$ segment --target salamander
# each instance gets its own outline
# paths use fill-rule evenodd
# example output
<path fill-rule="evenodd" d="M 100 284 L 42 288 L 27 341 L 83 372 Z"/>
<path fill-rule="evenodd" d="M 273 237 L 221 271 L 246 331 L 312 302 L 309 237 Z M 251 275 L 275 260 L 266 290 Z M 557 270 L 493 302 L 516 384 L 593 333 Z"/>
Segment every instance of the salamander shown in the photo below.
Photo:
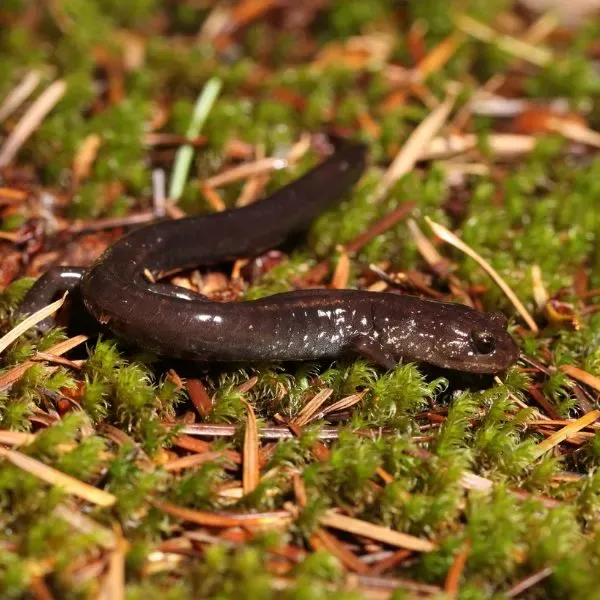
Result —
<path fill-rule="evenodd" d="M 518 346 L 507 331 L 507 319 L 501 312 L 484 313 L 459 304 L 422 299 L 414 296 L 353 290 L 308 289 L 277 294 L 253 301 L 215 302 L 202 295 L 169 284 L 152 282 L 162 274 L 178 269 L 213 265 L 238 258 L 256 256 L 277 246 L 293 234 L 304 232 L 316 217 L 337 203 L 362 175 L 366 162 L 366 148 L 360 144 L 348 143 L 308 173 L 259 202 L 243 207 L 203 216 L 161 221 L 136 229 L 109 247 L 88 269 L 59 267 L 44 274 L 27 294 L 18 312 L 28 314 L 47 304 L 58 292 L 79 287 L 86 310 L 116 335 L 163 356 L 201 361 L 296 361 L 339 357 L 348 353 L 365 357 L 390 370 L 400 361 L 421 362 L 469 373 L 497 373 L 518 360 Z"/>

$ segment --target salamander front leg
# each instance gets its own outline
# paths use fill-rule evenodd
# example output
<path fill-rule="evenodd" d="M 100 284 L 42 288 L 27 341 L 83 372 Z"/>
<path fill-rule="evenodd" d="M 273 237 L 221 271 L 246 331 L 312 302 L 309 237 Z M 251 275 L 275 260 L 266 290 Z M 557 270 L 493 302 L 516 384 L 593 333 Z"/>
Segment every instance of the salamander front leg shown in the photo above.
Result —
<path fill-rule="evenodd" d="M 367 359 L 389 370 L 394 369 L 397 365 L 397 361 L 389 351 L 378 341 L 366 335 L 360 335 L 352 340 L 351 347 L 354 352 Z"/>
<path fill-rule="evenodd" d="M 71 291 L 78 286 L 86 270 L 86 269 L 78 267 L 56 267 L 49 270 L 39 278 L 28 292 L 16 312 L 16 316 L 23 316 L 34 313 L 52 302 L 56 296 L 67 291 Z M 37 328 L 44 333 L 54 325 L 54 319 L 50 317 L 37 324 Z"/>

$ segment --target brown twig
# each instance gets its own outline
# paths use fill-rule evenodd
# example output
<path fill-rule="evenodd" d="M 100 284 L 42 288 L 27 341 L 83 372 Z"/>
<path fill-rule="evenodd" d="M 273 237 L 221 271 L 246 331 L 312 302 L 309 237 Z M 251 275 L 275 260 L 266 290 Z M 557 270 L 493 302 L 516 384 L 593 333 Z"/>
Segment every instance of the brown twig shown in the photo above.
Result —
<path fill-rule="evenodd" d="M 385 216 L 366 231 L 358 236 L 346 245 L 346 251 L 350 254 L 354 254 L 358 252 L 373 240 L 396 225 L 410 214 L 416 205 L 416 203 L 411 201 L 403 204 Z M 316 283 L 321 282 L 327 275 L 330 265 L 330 259 L 325 259 L 314 266 L 304 278 L 305 282 Z"/>
<path fill-rule="evenodd" d="M 445 583 L 445 591 L 448 598 L 453 599 L 458 596 L 460 579 L 465 567 L 467 559 L 471 549 L 471 545 L 469 541 L 467 541 L 461 550 L 456 555 L 451 567 L 448 572 Z"/>
<path fill-rule="evenodd" d="M 528 576 L 513 586 L 505 593 L 506 597 L 511 598 L 517 597 L 519 595 L 550 576 L 553 571 L 553 567 L 546 567 Z"/>

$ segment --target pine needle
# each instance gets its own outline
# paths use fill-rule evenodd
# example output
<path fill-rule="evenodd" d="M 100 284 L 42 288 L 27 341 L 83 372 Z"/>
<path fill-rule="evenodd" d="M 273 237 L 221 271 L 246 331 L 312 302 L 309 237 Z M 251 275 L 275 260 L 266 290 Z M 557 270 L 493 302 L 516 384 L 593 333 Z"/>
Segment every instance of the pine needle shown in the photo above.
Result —
<path fill-rule="evenodd" d="M 597 420 L 600 416 L 600 410 L 594 410 L 559 430 L 537 445 L 534 451 L 534 456 L 537 458 L 553 448 L 574 434 L 577 433 Z"/>
<path fill-rule="evenodd" d="M 99 596 L 99 600 L 125 600 L 125 560 L 129 545 L 126 539 L 120 534 L 118 534 L 116 546 L 110 553 L 108 563 L 108 569 Z"/>
<path fill-rule="evenodd" d="M 443 226 L 426 217 L 424 218 L 435 234 L 439 238 L 457 248 L 466 254 L 478 263 L 490 276 L 494 280 L 518 311 L 521 315 L 531 330 L 535 333 L 539 332 L 538 326 L 528 311 L 508 285 L 488 262 L 453 233 Z"/>
<path fill-rule="evenodd" d="M 241 394 L 245 394 L 253 388 L 258 382 L 258 376 L 253 376 L 246 381 L 236 387 L 235 391 Z"/>
<path fill-rule="evenodd" d="M 493 482 L 489 479 L 480 476 L 473 473 L 469 471 L 464 471 L 462 475 L 460 480 L 461 486 L 465 489 L 471 489 L 480 491 L 485 492 L 489 492 L 493 486 Z"/>
<path fill-rule="evenodd" d="M 467 15 L 464 14 L 457 17 L 455 21 L 458 28 L 469 35 L 483 42 L 494 44 L 499 48 L 507 53 L 538 66 L 543 67 L 549 64 L 553 59 L 553 53 L 549 50 L 518 39 L 511 36 L 500 34 L 485 24 Z"/>
<path fill-rule="evenodd" d="M 314 420 L 319 417 L 349 408 L 360 402 L 366 393 L 364 390 L 341 399 L 338 401 L 322 409 L 319 413 L 315 413 L 307 419 L 304 424 Z"/>
<path fill-rule="evenodd" d="M 589 145 L 596 148 L 600 148 L 600 132 L 591 129 L 582 124 L 567 120 L 554 117 L 549 119 L 549 127 L 566 138 L 572 141 Z"/>
<path fill-rule="evenodd" d="M 0 151 L 0 167 L 7 166 L 12 160 L 22 146 L 41 123 L 45 117 L 59 101 L 66 91 L 66 83 L 60 80 L 53 83 L 39 96 L 22 117 L 5 141 Z"/>
<path fill-rule="evenodd" d="M 16 382 L 22 378 L 25 373 L 30 367 L 34 365 L 34 361 L 28 360 L 15 366 L 11 368 L 4 373 L 0 377 L 0 392 L 5 390 L 9 388 Z"/>
<path fill-rule="evenodd" d="M 456 52 L 456 51 L 465 39 L 464 33 L 455 31 L 434 47 L 418 64 L 415 68 L 412 73 L 416 81 L 423 81 L 433 73 L 440 70 Z"/>
<path fill-rule="evenodd" d="M 407 226 L 414 242 L 419 252 L 431 269 L 438 270 L 446 261 L 438 252 L 437 250 L 430 240 L 424 234 L 414 219 L 408 219 Z"/>
<path fill-rule="evenodd" d="M 597 391 L 600 391 L 600 378 L 597 377 L 579 368 L 572 365 L 563 365 L 559 368 L 570 377 L 587 385 Z"/>
<path fill-rule="evenodd" d="M 167 472 L 178 472 L 186 469 L 195 468 L 198 466 L 207 462 L 215 461 L 224 456 L 222 452 L 206 452 L 188 455 L 167 462 L 162 465 L 163 470 Z"/>
<path fill-rule="evenodd" d="M 117 498 L 111 494 L 80 481 L 55 469 L 31 457 L 25 455 L 15 450 L 10 450 L 0 447 L 0 457 L 8 461 L 17 467 L 46 482 L 52 485 L 63 488 L 66 493 L 74 495 L 99 506 L 106 507 L 112 506 L 116 502 Z"/>
<path fill-rule="evenodd" d="M 91 169 L 102 143 L 102 139 L 100 135 L 96 133 L 89 133 L 81 143 L 73 160 L 72 175 L 75 182 L 80 182 L 90 176 Z"/>
<path fill-rule="evenodd" d="M 0 377 L 0 391 L 7 389 L 22 377 L 29 368 L 35 364 L 35 360 L 26 360 L 3 373 Z M 86 341 L 88 337 L 84 335 L 78 335 L 58 343 L 49 349 L 45 354 L 54 357 L 58 357 L 75 347 Z M 34 358 L 40 358 L 40 352 Z"/>
<path fill-rule="evenodd" d="M 333 390 L 329 388 L 325 388 L 317 393 L 303 408 L 293 421 L 294 425 L 301 427 L 310 421 L 312 417 L 332 394 Z"/>
<path fill-rule="evenodd" d="M 191 402 L 194 407 L 197 411 L 201 418 L 205 418 L 212 412 L 213 406 L 213 401 L 211 397 L 208 393 L 203 383 L 200 379 L 193 378 L 187 380 L 185 385 Z"/>
<path fill-rule="evenodd" d="M 531 269 L 533 296 L 539 311 L 543 311 L 545 306 L 549 299 L 549 297 L 544 284 L 541 270 L 538 264 L 533 264 Z"/>
<path fill-rule="evenodd" d="M 276 511 L 264 513 L 240 513 L 236 514 L 214 513 L 190 509 L 165 502 L 154 502 L 153 505 L 160 510 L 172 516 L 188 522 L 192 522 L 203 526 L 220 527 L 226 528 L 235 527 L 261 527 L 271 525 L 280 525 L 289 523 L 293 516 L 287 511 Z"/>
<path fill-rule="evenodd" d="M 225 211 L 227 207 L 226 207 L 225 203 L 217 191 L 206 183 L 202 183 L 200 187 L 202 192 L 206 200 L 210 205 L 212 209 L 216 212 L 220 212 Z M 178 197 L 174 198 L 178 200 Z"/>
<path fill-rule="evenodd" d="M 374 194 L 374 202 L 378 202 L 388 193 L 391 188 L 402 176 L 411 171 L 422 153 L 447 120 L 454 105 L 459 89 L 452 87 L 443 102 L 436 108 L 416 127 L 398 153 L 390 166 L 383 176 Z"/>
<path fill-rule="evenodd" d="M 312 535 L 310 541 L 312 547 L 317 550 L 322 548 L 326 550 L 338 559 L 345 567 L 354 572 L 366 574 L 370 568 L 364 563 L 352 552 L 346 548 L 347 547 L 325 530 L 318 527 Z"/>
<path fill-rule="evenodd" d="M 396 531 L 389 528 L 373 524 L 369 522 L 341 515 L 329 509 L 325 515 L 321 516 L 319 520 L 322 525 L 362 536 L 395 546 L 421 552 L 430 552 L 436 549 L 437 546 L 432 542 L 407 534 Z"/>
<path fill-rule="evenodd" d="M 433 160 L 461 154 L 476 148 L 479 140 L 476 134 L 439 136 L 430 140 L 419 156 L 419 160 Z M 532 152 L 536 148 L 537 139 L 531 135 L 504 133 L 490 133 L 486 140 L 486 147 L 492 155 L 502 157 L 512 157 Z"/>
<path fill-rule="evenodd" d="M 29 444 L 34 441 L 36 436 L 33 434 L 22 432 L 6 430 L 0 430 L 0 444 L 8 445 L 13 446 L 17 446 Z"/>
<path fill-rule="evenodd" d="M 19 108 L 35 89 L 41 80 L 41 75 L 39 71 L 33 70 L 26 74 L 24 78 L 7 96 L 0 107 L 0 123 L 10 116 L 13 112 Z"/>
<path fill-rule="evenodd" d="M 204 183 L 212 188 L 217 188 L 249 177 L 266 174 L 276 170 L 282 169 L 288 167 L 288 160 L 285 158 L 271 157 L 259 159 L 252 162 L 240 164 L 230 168 L 205 180 Z"/>
<path fill-rule="evenodd" d="M 14 341 L 20 337 L 23 333 L 33 327 L 40 322 L 60 309 L 64 303 L 67 293 L 65 293 L 62 298 L 46 306 L 32 314 L 1 338 L 0 339 L 0 354 Z"/>
<path fill-rule="evenodd" d="M 244 494 L 246 495 L 254 491 L 258 485 L 260 480 L 259 451 L 259 442 L 257 422 L 254 410 L 248 402 L 243 401 L 247 409 L 247 419 L 244 437 L 243 454 L 243 473 L 242 482 Z"/>
<path fill-rule="evenodd" d="M 468 556 L 471 550 L 471 545 L 468 539 L 464 546 L 456 555 L 452 565 L 449 570 L 446 578 L 445 587 L 446 597 L 450 600 L 458 597 L 460 586 L 460 579 L 465 567 Z"/>
<path fill-rule="evenodd" d="M 332 289 L 344 289 L 347 287 L 350 274 L 350 260 L 347 252 L 345 248 L 341 246 L 338 247 L 339 257 L 332 279 L 331 286 Z"/>
<path fill-rule="evenodd" d="M 507 598 L 513 598 L 518 596 L 540 582 L 552 575 L 554 568 L 552 567 L 546 567 L 539 570 L 519 582 L 504 593 Z"/>
<path fill-rule="evenodd" d="M 65 504 L 59 504 L 53 509 L 53 514 L 66 522 L 78 532 L 94 536 L 104 548 L 111 549 L 115 547 L 116 543 L 116 538 L 114 532 L 96 521 L 76 508 Z"/>

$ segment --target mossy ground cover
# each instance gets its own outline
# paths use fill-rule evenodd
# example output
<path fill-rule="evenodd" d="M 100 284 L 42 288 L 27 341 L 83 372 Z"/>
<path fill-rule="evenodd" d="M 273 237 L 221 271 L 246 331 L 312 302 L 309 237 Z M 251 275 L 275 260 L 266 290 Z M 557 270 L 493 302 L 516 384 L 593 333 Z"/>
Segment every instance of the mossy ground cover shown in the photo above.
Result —
<path fill-rule="evenodd" d="M 0 355 L 0 597 L 5 598 L 298 598 L 600 598 L 600 435 L 596 424 L 600 379 L 600 209 L 600 163 L 597 153 L 600 20 L 567 31 L 549 16 L 532 15 L 511 3 L 357 0 L 292 3 L 244 0 L 234 2 L 66 0 L 44 3 L 9 0 L 0 5 L 0 156 L 34 102 L 56 81 L 64 90 L 0 170 L 0 315 L 3 334 L 17 324 L 12 311 L 37 275 L 52 264 L 87 264 L 139 215 L 150 220 L 160 207 L 160 171 L 169 179 L 193 117 L 195 100 L 210 79 L 222 86 L 200 135 L 193 138 L 194 158 L 176 207 L 167 201 L 167 214 L 199 214 L 259 198 L 298 176 L 323 158 L 328 133 L 365 141 L 369 147 L 369 168 L 351 196 L 314 224 L 306 239 L 259 262 L 219 273 L 184 273 L 175 280 L 221 299 L 253 298 L 304 285 L 318 271 L 317 284 L 406 291 L 505 312 L 525 358 L 497 378 L 476 378 L 405 363 L 386 373 L 363 360 L 294 364 L 194 366 L 161 359 L 102 335 L 58 327 L 43 335 L 26 332 Z M 415 164 L 381 191 L 396 154 L 449 94 L 458 94 L 442 127 L 418 148 Z M 425 218 L 449 228 L 492 266 L 536 320 L 539 332 L 532 332 L 506 295 L 474 260 L 434 237 Z M 288 157 L 291 148 L 298 157 L 281 170 L 268 168 L 213 187 L 211 177 L 268 156 Z M 344 249 L 404 206 L 407 212 L 350 255 Z M 467 150 L 435 155 L 432 143 L 452 139 L 474 141 Z M 11 96 L 30 78 L 31 94 L 6 111 Z"/>

